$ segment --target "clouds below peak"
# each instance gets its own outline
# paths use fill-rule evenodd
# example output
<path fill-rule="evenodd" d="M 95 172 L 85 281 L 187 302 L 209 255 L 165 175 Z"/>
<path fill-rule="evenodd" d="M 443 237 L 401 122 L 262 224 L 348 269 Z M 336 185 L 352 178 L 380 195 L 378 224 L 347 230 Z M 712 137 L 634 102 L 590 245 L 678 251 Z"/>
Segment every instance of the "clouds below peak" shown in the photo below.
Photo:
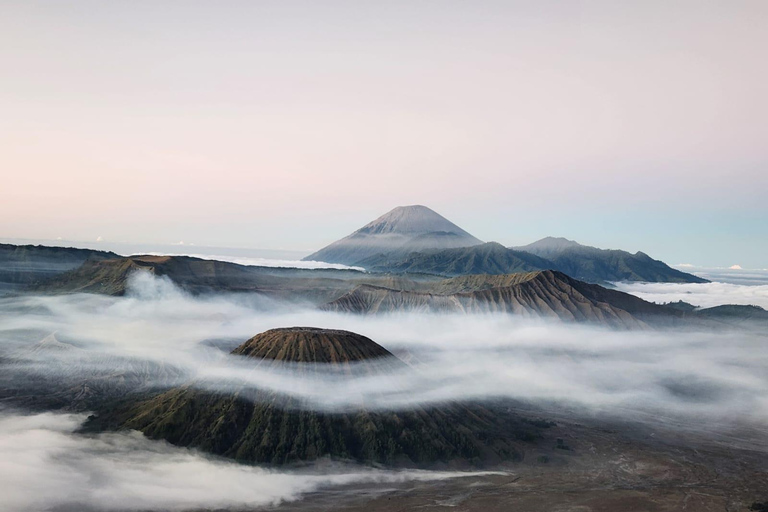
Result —
<path fill-rule="evenodd" d="M 676 302 L 681 300 L 699 307 L 705 308 L 729 304 L 746 305 L 756 305 L 768 310 L 768 284 L 760 284 L 750 285 L 720 282 L 688 284 L 668 283 L 629 283 L 625 282 L 615 284 L 619 290 L 635 295 L 645 300 L 658 303 Z M 765 282 L 766 273 L 755 271 L 751 274 L 744 273 L 737 277 L 738 281 L 751 283 L 758 282 Z"/>
<path fill-rule="evenodd" d="M 84 511 L 119 511 L 158 510 L 171 511 L 269 506 L 297 499 L 302 495 L 322 488 L 359 483 L 394 483 L 410 481 L 424 481 L 487 474 L 479 473 L 408 471 L 386 471 L 341 464 L 305 468 L 301 471 L 274 470 L 240 464 L 210 457 L 193 450 L 175 447 L 164 442 L 150 441 L 137 432 L 128 432 L 87 436 L 74 433 L 84 419 L 84 415 L 52 413 L 26 414 L 0 409 L 0 479 L 3 491 L 0 512 L 21 512 L 45 510 Z"/>

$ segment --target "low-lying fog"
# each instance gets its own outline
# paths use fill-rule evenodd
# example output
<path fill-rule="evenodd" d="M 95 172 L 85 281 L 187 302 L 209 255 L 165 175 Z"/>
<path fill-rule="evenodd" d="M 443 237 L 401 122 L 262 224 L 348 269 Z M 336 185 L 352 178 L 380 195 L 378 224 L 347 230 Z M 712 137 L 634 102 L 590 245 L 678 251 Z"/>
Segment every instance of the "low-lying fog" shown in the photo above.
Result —
<path fill-rule="evenodd" d="M 593 411 L 638 410 L 707 417 L 710 422 L 768 420 L 768 338 L 761 333 L 734 331 L 618 331 L 570 324 L 521 321 L 509 315 L 424 315 L 358 316 L 321 312 L 296 306 L 283 306 L 249 296 L 191 297 L 167 281 L 140 272 L 132 279 L 129 297 L 116 298 L 93 295 L 27 296 L 0 300 L 1 340 L 4 354 L 18 358 L 15 369 L 46 373 L 91 370 L 123 361 L 125 357 L 163 363 L 180 369 L 183 382 L 192 379 L 200 386 L 224 389 L 243 385 L 273 390 L 303 399 L 304 407 L 326 410 L 341 410 L 357 407 L 362 398 L 370 408 L 403 408 L 457 399 L 510 398 L 522 400 L 563 402 Z M 320 364 L 307 373 L 288 365 L 272 370 L 255 370 L 247 360 L 226 353 L 255 334 L 273 327 L 308 326 L 344 329 L 363 334 L 411 362 L 414 368 L 388 368 L 385 373 L 358 375 L 353 382 Z M 34 348 L 34 342 L 52 333 L 56 339 L 75 346 L 68 350 Z"/>
<path fill-rule="evenodd" d="M 706 424 L 710 429 L 726 429 L 734 423 L 764 425 L 768 418 L 768 336 L 750 331 L 617 331 L 571 324 L 520 321 L 511 316 L 462 316 L 428 315 L 356 316 L 321 312 L 293 305 L 279 304 L 251 295 L 188 296 L 169 281 L 142 273 L 133 276 L 128 296 L 122 298 L 88 295 L 6 297 L 0 300 L 0 353 L 6 372 L 68 376 L 120 370 L 127 360 L 159 363 L 179 369 L 169 381 L 167 372 L 156 384 L 165 386 L 193 380 L 197 386 L 224 390 L 244 386 L 275 391 L 300 399 L 303 407 L 332 411 L 350 410 L 363 400 L 369 408 L 407 408 L 457 400 L 508 398 L 530 404 L 626 418 L 651 414 L 674 418 L 682 427 Z M 303 473 L 279 472 L 214 460 L 194 452 L 147 440 L 137 434 L 123 433 L 87 437 L 72 433 L 85 417 L 58 413 L 28 415 L 0 409 L 0 476 L 7 491 L 0 510 L 20 510 L 86 503 L 103 508 L 183 508 L 270 504 L 329 485 L 369 481 L 387 482 L 416 478 L 448 478 L 458 474 L 375 471 L 349 467 Z M 310 373 L 289 364 L 272 370 L 255 370 L 249 362 L 226 352 L 250 337 L 271 327 L 309 326 L 347 329 L 369 337 L 409 362 L 411 367 L 383 366 L 374 374 L 362 372 L 351 382 L 321 365 Z M 712 284 L 703 295 L 718 303 L 733 302 L 734 291 Z M 742 296 L 760 297 L 760 292 L 740 290 Z"/>
<path fill-rule="evenodd" d="M 111 433 L 89 436 L 72 433 L 85 419 L 84 415 L 53 413 L 24 414 L 0 409 L 0 479 L 3 488 L 0 511 L 16 512 L 30 510 L 86 511 L 91 510 L 177 510 L 265 506 L 298 499 L 301 495 L 326 487 L 365 483 L 393 483 L 407 481 L 423 481 L 490 474 L 490 472 L 388 471 L 350 465 L 330 464 L 301 471 L 279 471 L 244 465 L 207 456 L 194 450 L 178 448 L 164 442 L 150 441 L 137 432 Z"/>
<path fill-rule="evenodd" d="M 712 307 L 726 304 L 755 305 L 768 309 L 768 283 L 761 279 L 755 278 L 749 285 L 721 282 L 676 284 L 678 283 L 616 283 L 617 289 L 637 296 L 651 302 L 663 303 L 683 301 L 702 308 Z"/>

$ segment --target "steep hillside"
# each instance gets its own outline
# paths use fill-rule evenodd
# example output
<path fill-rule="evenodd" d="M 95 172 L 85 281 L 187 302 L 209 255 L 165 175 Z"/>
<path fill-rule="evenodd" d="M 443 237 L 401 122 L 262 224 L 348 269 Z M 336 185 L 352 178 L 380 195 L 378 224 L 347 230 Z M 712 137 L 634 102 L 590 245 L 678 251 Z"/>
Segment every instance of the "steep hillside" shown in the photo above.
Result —
<path fill-rule="evenodd" d="M 225 392 L 203 391 L 192 385 L 173 389 L 154 398 L 105 413 L 93 420 L 89 428 L 128 428 L 140 430 L 150 437 L 164 439 L 174 444 L 195 447 L 212 453 L 245 461 L 278 464 L 317 459 L 326 456 L 363 462 L 397 465 L 426 465 L 436 462 L 480 463 L 516 457 L 516 437 L 529 439 L 535 436 L 535 427 L 522 421 L 503 417 L 483 407 L 452 404 L 394 412 L 375 412 L 366 410 L 364 404 L 352 412 L 334 413 L 315 411 L 309 404 L 272 393 L 235 388 Z M 253 361 L 254 367 L 266 371 L 283 363 L 314 363 L 340 369 L 350 368 L 377 376 L 385 386 L 397 386 L 396 382 L 387 382 L 388 369 L 402 370 L 406 365 L 370 339 L 345 331 L 300 327 L 270 330 L 253 338 L 232 352 Z M 313 370 L 311 366 L 291 366 L 299 374 Z M 365 365 L 375 359 L 376 365 Z"/>
<path fill-rule="evenodd" d="M 628 328 L 645 327 L 650 322 L 670 322 L 682 316 L 680 312 L 645 301 L 632 295 L 575 280 L 562 273 L 554 271 L 541 271 L 507 276 L 467 276 L 429 285 L 431 292 L 402 291 L 370 286 L 362 286 L 322 307 L 326 310 L 369 314 L 408 311 L 475 313 L 504 313 L 527 317 L 556 318 L 565 321 L 587 322 L 614 327 Z"/>
<path fill-rule="evenodd" d="M 307 362 L 340 364 L 382 358 L 395 358 L 391 353 L 368 338 L 348 331 L 302 327 L 295 327 L 270 330 L 253 337 L 234 350 L 233 354 L 264 360 L 291 362 Z"/>
<path fill-rule="evenodd" d="M 356 265 L 368 258 L 383 255 L 389 256 L 406 254 L 413 252 L 471 246 L 481 244 L 482 242 L 429 208 L 419 205 L 396 208 L 359 229 L 350 235 L 304 258 L 309 260 Z"/>
<path fill-rule="evenodd" d="M 469 247 L 411 253 L 403 257 L 397 256 L 376 256 L 360 261 L 360 265 L 372 272 L 418 273 L 451 276 L 478 274 L 505 274 L 552 269 L 554 264 L 544 259 L 526 252 L 511 250 L 493 241 L 485 244 Z"/>

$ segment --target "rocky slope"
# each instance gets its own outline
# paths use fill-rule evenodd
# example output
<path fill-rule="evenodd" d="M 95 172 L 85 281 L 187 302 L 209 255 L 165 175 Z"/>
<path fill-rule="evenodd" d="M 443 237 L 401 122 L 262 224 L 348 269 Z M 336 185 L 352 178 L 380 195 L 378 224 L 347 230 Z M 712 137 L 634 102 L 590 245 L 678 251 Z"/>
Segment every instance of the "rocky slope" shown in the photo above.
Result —
<path fill-rule="evenodd" d="M 623 328 L 647 327 L 649 323 L 670 323 L 681 317 L 682 313 L 666 307 L 650 303 L 632 295 L 575 280 L 562 273 L 554 271 L 539 271 L 505 276 L 466 276 L 427 285 L 425 291 L 404 291 L 364 285 L 322 307 L 326 310 L 367 314 L 409 311 L 466 313 L 506 313 L 528 318 L 543 317 L 567 321 L 588 322 Z"/>
<path fill-rule="evenodd" d="M 449 276 L 472 274 L 505 274 L 537 270 L 557 270 L 583 281 L 600 284 L 621 281 L 700 283 L 708 281 L 675 269 L 641 252 L 633 254 L 619 250 L 605 250 L 582 245 L 574 241 L 563 238 L 548 237 L 526 246 L 506 248 L 496 243 L 485 244 L 427 207 L 416 205 L 396 208 L 346 237 L 310 255 L 306 259 L 360 266 L 371 272 L 426 274 Z"/>
<path fill-rule="evenodd" d="M 348 331 L 302 327 L 283 329 L 273 329 L 253 337 L 235 349 L 232 353 L 265 361 L 277 361 L 343 364 L 357 361 L 372 360 L 380 358 L 395 358 L 391 353 L 368 338 Z"/>
<path fill-rule="evenodd" d="M 356 265 L 368 258 L 381 255 L 404 255 L 414 252 L 480 245 L 481 241 L 427 207 L 419 205 L 398 207 L 364 226 L 350 235 L 304 258 L 309 260 Z"/>
<path fill-rule="evenodd" d="M 362 407 L 351 412 L 333 413 L 312 410 L 310 403 L 298 404 L 295 400 L 269 392 L 247 391 L 241 388 L 222 392 L 202 390 L 190 385 L 171 390 L 149 400 L 124 406 L 102 414 L 91 422 L 89 429 L 127 428 L 140 430 L 150 437 L 164 439 L 174 444 L 195 447 L 215 454 L 251 462 L 281 464 L 311 460 L 326 456 L 363 462 L 410 466 L 431 464 L 440 461 L 448 463 L 478 463 L 515 458 L 518 439 L 530 439 L 536 435 L 536 427 L 518 419 L 507 418 L 483 407 L 446 404 L 436 407 L 387 412 L 371 412 Z M 273 330 L 257 335 L 232 352 L 253 361 L 254 368 L 268 368 L 287 363 L 314 363 L 332 366 L 336 369 L 374 372 L 385 382 L 388 365 L 402 371 L 404 364 L 370 339 L 345 331 L 298 327 Z M 293 367 L 297 372 L 311 371 L 312 365 Z M 359 366 L 375 359 L 376 364 Z"/>
<path fill-rule="evenodd" d="M 686 312 L 686 317 L 704 321 L 714 322 L 727 325 L 733 328 L 742 329 L 750 329 L 761 332 L 765 332 L 768 327 L 768 311 L 756 305 L 739 305 L 730 304 L 701 309 L 697 308 Z"/>

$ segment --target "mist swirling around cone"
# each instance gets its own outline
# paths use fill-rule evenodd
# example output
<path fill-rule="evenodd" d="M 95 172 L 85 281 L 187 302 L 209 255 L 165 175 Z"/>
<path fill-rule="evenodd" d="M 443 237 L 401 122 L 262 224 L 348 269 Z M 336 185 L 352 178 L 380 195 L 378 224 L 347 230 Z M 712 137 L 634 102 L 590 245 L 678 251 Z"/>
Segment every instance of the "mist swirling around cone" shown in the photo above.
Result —
<path fill-rule="evenodd" d="M 322 457 L 371 463 L 408 466 L 428 466 L 437 462 L 455 465 L 476 465 L 518 458 L 522 450 L 519 440 L 535 436 L 535 428 L 528 423 L 482 406 L 447 403 L 432 407 L 414 407 L 407 410 L 375 411 L 360 408 L 339 413 L 293 408 L 278 394 L 265 391 L 254 394 L 244 387 L 221 390 L 202 389 L 191 384 L 169 390 L 145 401 L 137 401 L 109 409 L 91 421 L 89 429 L 133 429 L 141 431 L 150 438 L 163 439 L 175 445 L 194 447 L 214 454 L 249 462 L 283 464 L 314 460 Z M 348 331 L 301 327 L 269 330 L 253 337 L 233 351 L 256 369 L 281 362 L 288 364 L 311 364 L 340 369 L 376 360 L 373 371 L 385 376 L 390 363 L 399 370 L 407 369 L 407 365 L 370 339 Z"/>
<path fill-rule="evenodd" d="M 430 208 L 421 205 L 399 206 L 349 235 L 304 258 L 306 260 L 311 260 L 354 265 L 370 257 L 381 255 L 405 255 L 411 252 L 468 247 L 484 243 Z"/>
<path fill-rule="evenodd" d="M 258 359 L 300 363 L 345 363 L 383 358 L 395 358 L 390 352 L 368 338 L 348 331 L 307 327 L 276 328 L 258 334 L 235 349 L 232 353 Z"/>

